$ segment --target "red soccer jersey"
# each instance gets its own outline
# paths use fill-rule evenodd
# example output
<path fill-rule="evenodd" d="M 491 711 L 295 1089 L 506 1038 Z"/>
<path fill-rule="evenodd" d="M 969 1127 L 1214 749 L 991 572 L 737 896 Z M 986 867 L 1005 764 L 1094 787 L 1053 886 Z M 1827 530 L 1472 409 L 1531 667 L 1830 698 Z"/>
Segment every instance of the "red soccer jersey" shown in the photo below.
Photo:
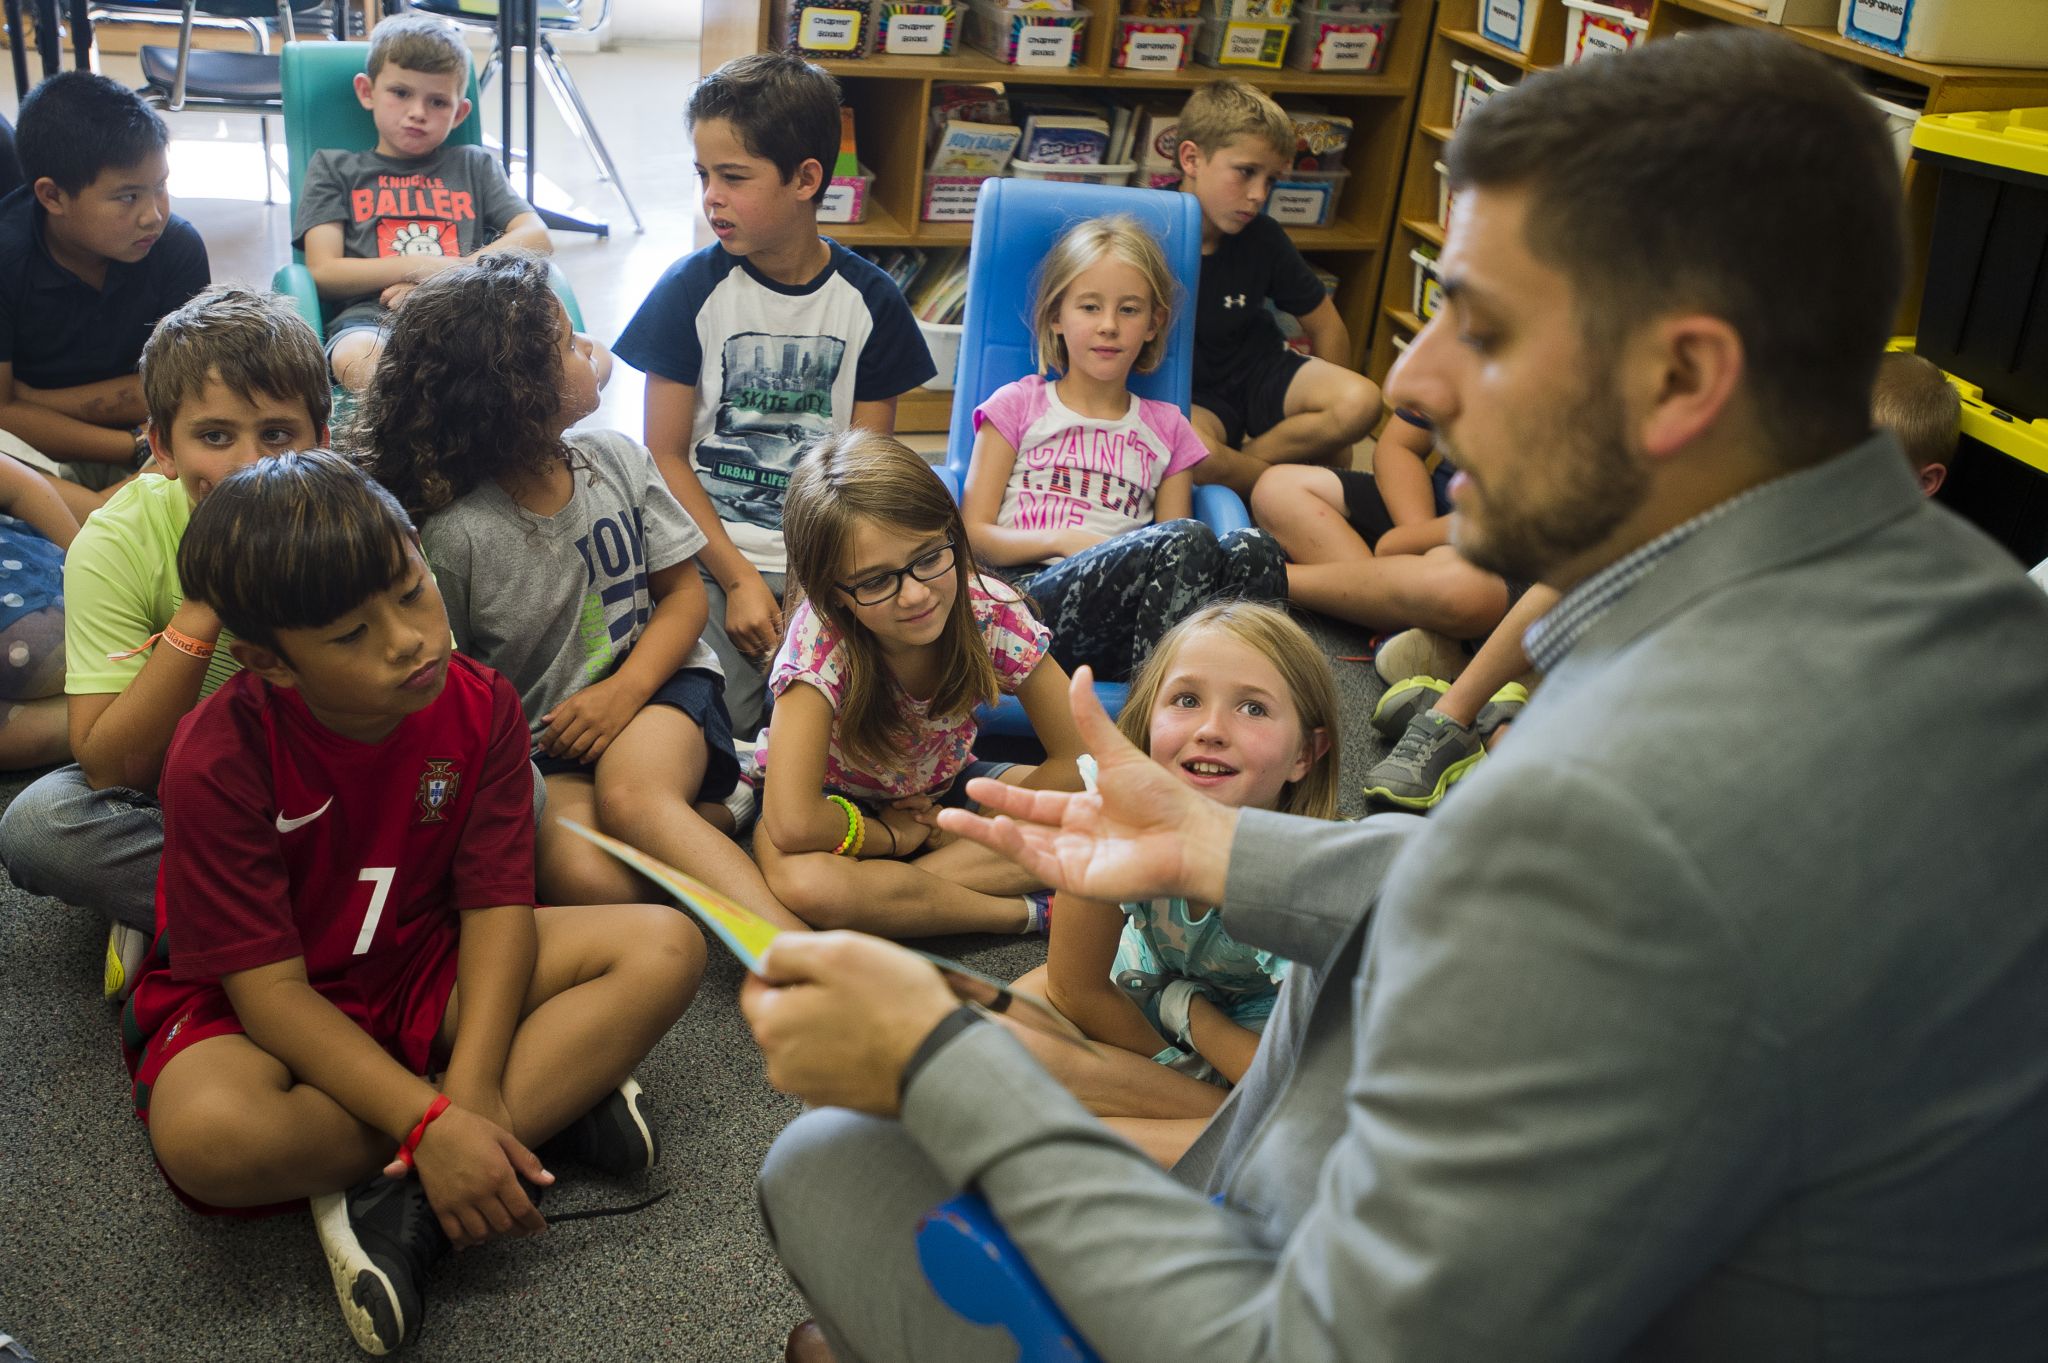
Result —
<path fill-rule="evenodd" d="M 533 796 L 527 730 L 515 690 L 498 673 L 457 653 L 441 696 L 374 745 L 344 737 L 315 720 L 297 694 L 242 672 L 183 720 L 169 748 L 161 790 L 166 832 L 157 893 L 158 950 L 136 990 L 133 1023 L 146 1039 L 218 990 L 219 976 L 300 956 L 313 986 L 407 1064 L 419 1068 L 420 1026 L 430 1041 L 454 974 L 460 910 L 533 902 Z"/>

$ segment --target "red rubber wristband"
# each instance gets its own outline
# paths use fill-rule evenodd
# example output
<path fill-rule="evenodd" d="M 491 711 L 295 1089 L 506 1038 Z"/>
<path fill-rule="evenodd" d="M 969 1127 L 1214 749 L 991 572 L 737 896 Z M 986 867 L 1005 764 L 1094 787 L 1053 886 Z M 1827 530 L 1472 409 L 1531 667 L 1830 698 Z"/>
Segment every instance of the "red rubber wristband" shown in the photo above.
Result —
<path fill-rule="evenodd" d="M 415 1152 L 428 1127 L 451 1106 L 451 1100 L 444 1094 L 437 1094 L 426 1110 L 420 1121 L 412 1130 L 398 1151 L 398 1159 L 409 1168 L 414 1165 Z"/>

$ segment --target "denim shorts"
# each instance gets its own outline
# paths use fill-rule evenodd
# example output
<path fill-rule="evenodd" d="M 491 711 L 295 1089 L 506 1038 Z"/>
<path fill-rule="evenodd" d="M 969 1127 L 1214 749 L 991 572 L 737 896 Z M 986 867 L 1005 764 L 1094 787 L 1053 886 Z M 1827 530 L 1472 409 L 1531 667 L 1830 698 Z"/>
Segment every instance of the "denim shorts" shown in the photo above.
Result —
<path fill-rule="evenodd" d="M 707 669 L 686 667 L 678 671 L 649 698 L 647 705 L 664 705 L 680 710 L 702 729 L 706 747 L 706 769 L 697 797 L 698 801 L 719 801 L 731 794 L 739 781 L 740 771 L 728 715 L 723 700 L 723 677 Z M 593 770 L 593 764 L 547 754 L 536 747 L 531 754 L 533 763 L 543 776 Z"/>

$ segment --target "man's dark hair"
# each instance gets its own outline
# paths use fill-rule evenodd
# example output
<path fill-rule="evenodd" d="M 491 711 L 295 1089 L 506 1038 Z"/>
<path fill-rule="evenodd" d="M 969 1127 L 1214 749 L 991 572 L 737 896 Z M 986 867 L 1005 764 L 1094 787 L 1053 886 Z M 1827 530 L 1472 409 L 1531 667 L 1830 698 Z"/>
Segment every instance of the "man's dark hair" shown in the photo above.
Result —
<path fill-rule="evenodd" d="M 187 596 L 213 608 L 227 631 L 248 642 L 279 653 L 278 630 L 316 628 L 329 624 L 398 582 L 406 569 L 415 529 L 396 499 L 339 454 L 317 449 L 264 458 L 227 476 L 194 509 L 178 553 L 178 571 Z"/>
<path fill-rule="evenodd" d="M 1824 62 L 1777 35 L 1717 31 L 1535 76 L 1467 115 L 1446 155 L 1452 188 L 1528 189 L 1527 246 L 1536 257 L 1571 279 L 1593 346 L 1610 349 L 1637 322 L 1679 309 L 1707 312 L 1733 325 L 1745 350 L 1745 384 L 1780 461 L 1791 466 L 1824 459 L 1868 431 L 1871 382 L 1900 297 L 1904 272 L 1903 212 L 1897 161 L 1877 110 Z"/>
<path fill-rule="evenodd" d="M 835 78 L 819 67 L 785 52 L 760 52 L 729 61 L 698 83 L 685 109 L 685 123 L 691 130 L 708 118 L 729 122 L 747 152 L 774 163 L 785 185 L 791 181 L 804 160 L 818 161 L 822 175 L 814 206 L 832 177 L 841 138 L 840 88 Z"/>
<path fill-rule="evenodd" d="M 75 194 L 93 182 L 104 170 L 130 168 L 168 143 L 168 132 L 161 118 L 132 91 L 109 78 L 76 70 L 53 74 L 31 91 L 21 104 L 16 123 L 16 148 L 27 184 L 49 177 L 66 194 Z"/>

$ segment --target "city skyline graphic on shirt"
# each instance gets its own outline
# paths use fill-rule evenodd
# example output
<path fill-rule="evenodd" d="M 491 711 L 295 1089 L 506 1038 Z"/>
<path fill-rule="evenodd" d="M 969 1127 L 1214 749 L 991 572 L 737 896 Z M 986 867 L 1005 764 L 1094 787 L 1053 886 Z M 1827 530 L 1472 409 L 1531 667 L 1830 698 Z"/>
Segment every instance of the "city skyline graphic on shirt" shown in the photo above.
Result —
<path fill-rule="evenodd" d="M 799 449 L 807 442 L 833 430 L 832 392 L 845 356 L 846 341 L 834 336 L 740 332 L 728 337 L 720 352 L 722 382 L 712 431 L 697 445 L 696 460 L 701 480 L 723 519 L 779 529 L 784 492 Z"/>

